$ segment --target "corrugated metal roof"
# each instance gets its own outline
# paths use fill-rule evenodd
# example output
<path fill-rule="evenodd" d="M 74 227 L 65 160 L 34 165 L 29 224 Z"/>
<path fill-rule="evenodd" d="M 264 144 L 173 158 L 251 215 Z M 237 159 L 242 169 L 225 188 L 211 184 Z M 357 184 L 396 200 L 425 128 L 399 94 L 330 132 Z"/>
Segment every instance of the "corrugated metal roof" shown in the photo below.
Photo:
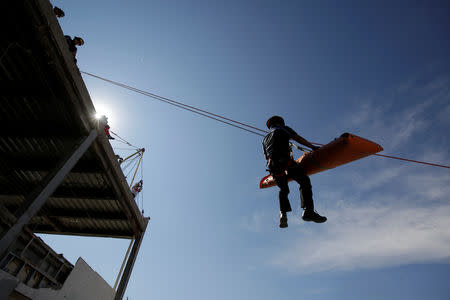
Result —
<path fill-rule="evenodd" d="M 42 11 L 30 1 L 18 1 L 13 3 L 7 13 L 2 13 L 2 19 L 9 31 L 0 43 L 0 80 L 1 84 L 0 103 L 0 204 L 13 214 L 33 189 L 40 185 L 45 178 L 88 132 L 90 128 L 95 128 L 94 109 L 87 90 L 68 50 L 61 30 L 54 16 L 49 15 L 49 11 Z M 143 218 L 129 191 L 125 178 L 116 160 L 112 149 L 104 134 L 100 132 L 99 137 L 83 156 L 36 216 L 32 218 L 28 226 L 33 232 L 119 237 L 129 238 L 141 231 L 145 230 Z"/>

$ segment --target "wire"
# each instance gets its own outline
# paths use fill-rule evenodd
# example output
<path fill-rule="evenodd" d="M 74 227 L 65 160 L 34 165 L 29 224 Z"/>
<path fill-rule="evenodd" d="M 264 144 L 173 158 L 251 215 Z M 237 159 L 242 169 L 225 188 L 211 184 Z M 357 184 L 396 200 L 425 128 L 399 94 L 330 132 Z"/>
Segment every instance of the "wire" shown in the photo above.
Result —
<path fill-rule="evenodd" d="M 134 157 L 132 158 L 125 163 L 122 167 L 122 169 L 124 172 L 128 172 L 128 175 L 127 173 L 126 178 L 129 174 L 128 169 L 129 168 L 131 167 L 129 166 L 136 165 L 137 163 L 138 157 Z M 130 173 L 133 169 L 135 168 L 131 168 Z"/>
<path fill-rule="evenodd" d="M 446 168 L 450 169 L 450 166 L 443 165 L 439 164 L 425 162 L 419 161 L 403 158 L 386 155 L 378 154 L 373 154 L 380 157 L 382 157 L 394 159 L 406 161 L 416 163 L 421 164 L 438 167 Z"/>
<path fill-rule="evenodd" d="M 139 160 L 135 159 L 131 169 L 129 170 L 125 177 L 128 178 L 128 177 L 133 170 L 134 170 L 138 163 L 138 161 Z"/>
<path fill-rule="evenodd" d="M 229 118 L 189 105 L 167 98 L 142 90 L 136 88 L 125 84 L 102 77 L 91 73 L 79 70 L 82 73 L 112 84 L 135 92 L 143 95 L 149 97 L 153 98 L 160 101 L 203 116 L 217 121 L 240 129 L 254 134 L 265 137 L 265 135 L 253 130 L 256 130 L 264 133 L 268 133 L 268 131 Z M 405 161 L 437 167 L 447 168 L 450 169 L 450 166 L 426 162 L 414 160 L 398 157 L 386 155 L 378 154 L 373 154 L 380 157 L 381 157 Z M 323 146 L 323 144 L 313 142 L 312 144 L 317 145 Z"/>
<path fill-rule="evenodd" d="M 450 169 L 450 166 L 439 164 L 432 163 L 421 161 L 413 160 L 399 157 L 387 155 L 379 154 L 375 153 L 373 155 L 385 158 L 389 158 L 392 159 L 405 161 L 414 163 L 432 166 L 437 167 L 446 168 Z M 316 143 L 312 143 L 312 144 L 320 146 L 324 146 L 324 144 Z"/>
<path fill-rule="evenodd" d="M 141 201 L 141 210 L 143 214 L 144 212 L 144 188 L 142 188 L 140 197 Z M 144 166 L 144 156 L 143 158 L 142 156 L 141 167 L 140 173 L 142 182 L 144 182 L 144 174 L 143 170 Z"/>
<path fill-rule="evenodd" d="M 96 75 L 87 72 L 79 71 L 82 73 L 99 79 L 121 87 L 135 92 L 155 99 L 180 108 L 203 116 L 223 123 L 240 129 L 261 136 L 265 136 L 262 134 L 249 129 L 245 128 L 246 127 L 257 130 L 262 132 L 267 133 L 268 131 L 260 129 L 250 125 L 227 118 L 192 106 L 184 104 L 180 102 L 173 100 L 148 92 L 135 88 L 131 86 Z"/>
<path fill-rule="evenodd" d="M 134 151 L 137 149 L 125 148 L 117 147 L 113 147 L 114 150 L 123 150 L 130 151 Z"/>
<path fill-rule="evenodd" d="M 126 145 L 127 145 L 127 143 L 118 139 L 117 139 L 112 140 Z M 135 150 L 134 148 L 133 150 Z"/>
<path fill-rule="evenodd" d="M 110 131 L 112 134 L 116 136 L 119 140 L 120 141 L 128 145 L 137 149 L 139 149 L 139 147 L 133 145 L 124 139 L 114 132 L 112 131 Z"/>

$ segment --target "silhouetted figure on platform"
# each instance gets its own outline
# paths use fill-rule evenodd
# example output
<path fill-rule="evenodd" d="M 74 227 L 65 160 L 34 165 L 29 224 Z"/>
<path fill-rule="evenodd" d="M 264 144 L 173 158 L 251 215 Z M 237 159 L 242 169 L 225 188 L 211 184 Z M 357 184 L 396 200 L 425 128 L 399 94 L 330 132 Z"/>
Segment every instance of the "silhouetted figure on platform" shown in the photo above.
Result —
<path fill-rule="evenodd" d="M 72 54 L 74 59 L 74 62 L 77 63 L 76 55 L 77 53 L 77 46 L 81 46 L 84 45 L 84 40 L 80 37 L 75 36 L 73 39 L 70 36 L 66 35 L 65 34 L 65 38 L 69 48 L 69 50 Z"/>

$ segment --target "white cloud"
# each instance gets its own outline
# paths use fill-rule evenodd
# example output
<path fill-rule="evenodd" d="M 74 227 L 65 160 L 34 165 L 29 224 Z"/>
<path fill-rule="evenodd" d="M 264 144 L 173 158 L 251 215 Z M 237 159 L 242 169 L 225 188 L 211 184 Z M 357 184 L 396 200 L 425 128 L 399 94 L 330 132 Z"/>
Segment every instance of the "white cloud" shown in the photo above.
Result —
<path fill-rule="evenodd" d="M 417 198 L 416 201 L 424 201 L 426 202 L 432 200 L 442 200 L 449 203 L 450 201 L 450 172 L 446 171 L 440 172 L 424 174 L 411 174 L 406 176 L 406 182 L 407 186 L 410 190 L 414 190 Z"/>
<path fill-rule="evenodd" d="M 450 258 L 450 173 L 446 170 L 423 166 L 414 167 L 403 164 L 389 167 L 379 167 L 368 174 L 357 174 L 353 169 L 345 172 L 335 179 L 336 186 L 351 185 L 352 194 L 347 194 L 341 189 L 336 190 L 334 185 L 325 187 L 314 186 L 320 198 L 320 212 L 325 214 L 329 219 L 325 224 L 311 224 L 300 221 L 291 214 L 289 226 L 286 239 L 282 239 L 276 248 L 267 248 L 270 263 L 284 270 L 303 273 L 388 267 L 413 263 L 437 262 Z M 259 211 L 245 226 L 247 230 L 262 232 L 268 229 L 267 223 L 269 219 L 272 227 L 276 222 L 275 215 Z M 291 195 L 291 202 L 295 204 L 295 195 Z M 337 202 L 336 199 L 346 199 Z"/>
<path fill-rule="evenodd" d="M 430 100 L 410 107 L 406 110 L 399 112 L 390 112 L 388 107 L 376 106 L 372 103 L 362 103 L 357 113 L 352 114 L 356 117 L 352 117 L 349 127 L 360 126 L 366 134 L 373 137 L 377 140 L 383 140 L 383 147 L 387 149 L 393 149 L 403 144 L 416 133 L 429 127 L 431 122 L 421 115 L 432 105 L 432 101 Z"/>
<path fill-rule="evenodd" d="M 407 162 L 392 162 L 383 161 L 378 165 L 367 164 L 365 168 L 349 169 L 337 176 L 333 186 L 327 186 L 328 190 L 320 190 L 320 196 L 326 207 L 325 213 L 329 219 L 327 223 L 319 225 L 303 223 L 290 227 L 293 239 L 275 248 L 270 261 L 273 265 L 296 272 L 317 272 L 333 270 L 346 270 L 387 267 L 414 263 L 441 262 L 450 259 L 450 174 L 448 170 L 412 164 Z M 394 90 L 393 100 L 399 92 L 420 100 L 423 96 L 424 101 L 416 101 L 406 108 L 396 107 L 395 114 L 389 101 L 376 105 L 376 99 L 362 101 L 359 111 L 352 113 L 349 119 L 349 127 L 359 127 L 371 139 L 380 143 L 390 151 L 401 146 L 406 150 L 409 145 L 412 150 L 424 149 L 416 159 L 446 164 L 450 157 L 448 140 L 442 140 L 439 148 L 430 141 L 437 136 L 430 132 L 430 140 L 416 140 L 417 134 L 438 125 L 436 121 L 448 122 L 442 115 L 436 112 L 448 111 L 448 77 L 442 76 L 421 87 L 412 85 L 413 80 Z M 351 184 L 352 195 L 344 195 L 339 191 Z M 330 199 L 346 199 L 336 204 Z M 280 253 L 280 248 L 285 250 Z M 342 187 L 336 190 L 336 186 Z"/>
<path fill-rule="evenodd" d="M 367 179 L 367 176 L 362 174 L 354 175 L 358 179 L 354 180 L 355 182 L 355 187 L 362 191 L 370 190 L 379 187 L 384 184 L 388 183 L 397 178 L 402 174 L 404 174 L 407 167 L 408 166 L 402 165 L 398 166 L 389 168 L 379 169 Z"/>
<path fill-rule="evenodd" d="M 448 112 L 450 108 L 447 104 L 450 100 L 449 84 L 450 80 L 449 76 L 443 75 L 434 79 L 421 86 L 417 85 L 416 79 L 408 81 L 396 89 L 389 93 L 368 99 L 360 99 L 358 103 L 359 107 L 355 111 L 351 111 L 348 118 L 349 122 L 348 126 L 350 131 L 355 128 L 377 141 L 382 142 L 382 146 L 386 149 L 393 150 L 404 144 L 412 137 L 419 132 L 423 132 L 428 129 L 438 120 L 442 123 L 448 123 L 450 119 Z M 406 108 L 393 110 L 397 103 L 411 103 Z"/>
<path fill-rule="evenodd" d="M 264 229 L 267 222 L 267 220 L 271 220 L 274 216 L 265 211 L 257 211 L 253 213 L 253 214 L 249 219 L 247 218 L 243 219 L 240 224 L 243 229 L 250 232 L 262 232 Z"/>
<path fill-rule="evenodd" d="M 278 254 L 272 263 L 283 268 L 287 268 L 292 271 L 305 273 L 333 270 L 348 270 L 366 268 L 375 268 L 412 263 L 428 262 L 442 260 L 450 257 L 450 233 L 448 229 L 450 225 L 450 203 L 436 207 L 400 207 L 370 206 L 364 205 L 349 207 L 344 207 L 329 215 L 330 220 L 321 233 L 310 234 L 285 247 L 285 251 Z"/>

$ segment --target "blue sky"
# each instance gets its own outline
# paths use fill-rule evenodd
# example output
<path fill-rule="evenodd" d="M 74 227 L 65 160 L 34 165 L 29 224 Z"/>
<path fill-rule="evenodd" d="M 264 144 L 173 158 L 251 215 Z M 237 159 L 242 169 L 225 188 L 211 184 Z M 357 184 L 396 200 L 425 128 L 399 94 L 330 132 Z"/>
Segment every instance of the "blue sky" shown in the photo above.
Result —
<path fill-rule="evenodd" d="M 107 113 L 112 130 L 132 143 L 147 149 L 144 158 L 144 209 L 151 220 L 126 293 L 130 299 L 347 299 L 449 299 L 450 291 L 446 278 L 450 275 L 450 174 L 448 170 L 374 157 L 370 157 L 311 177 L 317 211 L 329 217 L 326 224 L 305 223 L 299 219 L 299 188 L 292 182 L 290 197 L 294 212 L 289 217 L 289 229 L 278 229 L 277 189 L 258 190 L 259 179 L 265 174 L 265 163 L 259 137 L 113 86 L 83 75 L 97 110 Z M 83 36 L 86 44 L 78 50 L 78 65 L 81 69 L 263 128 L 267 118 L 274 114 L 282 115 L 290 127 L 312 142 L 327 143 L 344 132 L 350 132 L 381 144 L 388 154 L 449 165 L 450 159 L 450 73 L 449 4 L 445 1 L 228 1 L 52 1 L 67 13 L 59 22 L 65 34 Z M 80 255 L 112 285 L 128 245 L 127 240 L 45 236 L 46 241 L 74 263 Z M 124 146 L 112 141 L 114 149 Z"/>

